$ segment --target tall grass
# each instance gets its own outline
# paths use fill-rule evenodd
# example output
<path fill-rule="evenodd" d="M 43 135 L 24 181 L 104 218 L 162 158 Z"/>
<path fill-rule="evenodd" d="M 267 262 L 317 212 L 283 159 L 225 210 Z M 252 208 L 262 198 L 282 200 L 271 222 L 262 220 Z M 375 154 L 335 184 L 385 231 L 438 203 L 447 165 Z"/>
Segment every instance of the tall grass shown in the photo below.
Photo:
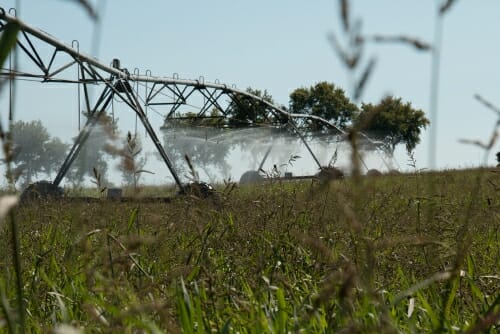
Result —
<path fill-rule="evenodd" d="M 0 243 L 0 268 L 0 329 L 12 332 L 94 332 L 277 333 L 300 332 L 314 333 L 335 332 L 363 333 L 438 332 L 496 333 L 500 323 L 500 245 L 499 238 L 500 216 L 500 173 L 496 170 L 450 171 L 367 178 L 360 175 L 356 138 L 357 129 L 354 125 L 351 136 L 353 149 L 352 178 L 336 181 L 285 183 L 278 180 L 256 187 L 231 188 L 232 192 L 223 192 L 217 204 L 190 196 L 167 202 L 127 202 L 96 200 L 41 201 L 23 205 L 10 218 L 11 225 L 0 226 L 5 243 Z M 358 32 L 351 24 L 348 1 L 340 1 L 343 26 L 351 45 L 347 53 L 337 48 L 352 76 L 353 95 L 359 99 L 376 63 L 370 60 L 355 80 L 359 57 Z M 415 39 L 374 36 L 371 40 L 405 42 L 417 47 L 424 45 Z M 453 1 L 447 1 L 442 8 L 444 13 Z"/>
<path fill-rule="evenodd" d="M 181 198 L 167 203 L 128 203 L 100 201 L 39 202 L 17 209 L 17 220 L 22 231 L 20 238 L 27 315 L 26 326 L 30 332 L 44 332 L 63 323 L 90 332 L 220 332 L 282 333 L 287 332 L 459 332 L 478 328 L 494 334 L 500 312 L 499 233 L 499 211 L 498 190 L 491 185 L 500 183 L 499 173 L 476 171 L 451 172 L 336 180 L 330 183 L 272 183 L 255 187 L 236 188 L 220 207 L 193 197 Z M 2 278 L 6 300 L 14 300 L 15 277 L 6 271 Z M 463 220 L 467 215 L 470 222 L 466 248 L 462 247 Z M 11 253 L 0 260 L 1 266 L 7 268 L 13 259 Z M 429 206 L 434 208 L 435 216 L 419 215 L 419 210 L 426 211 Z M 428 193 L 427 182 L 436 183 L 437 193 Z M 0 253 L 9 254 L 6 244 L 1 244 Z"/>

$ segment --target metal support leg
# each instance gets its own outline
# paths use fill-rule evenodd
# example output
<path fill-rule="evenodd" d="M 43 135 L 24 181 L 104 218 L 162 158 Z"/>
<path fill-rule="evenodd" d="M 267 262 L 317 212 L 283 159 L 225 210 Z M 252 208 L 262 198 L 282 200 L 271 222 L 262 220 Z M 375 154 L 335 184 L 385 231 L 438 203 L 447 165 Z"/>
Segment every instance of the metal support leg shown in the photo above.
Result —
<path fill-rule="evenodd" d="M 318 166 L 319 170 L 323 168 L 320 163 L 319 161 L 306 141 L 304 137 L 300 132 L 296 124 L 290 119 L 289 118 L 288 124 L 290 124 L 301 140 L 304 144 L 314 160 Z"/>
<path fill-rule="evenodd" d="M 169 170 L 180 190 L 183 191 L 184 187 L 172 163 L 168 157 L 155 132 L 141 106 L 136 96 L 133 91 L 125 90 L 124 94 L 125 93 L 129 101 L 128 101 L 141 121 L 146 130 Z M 127 102 L 121 94 L 116 94 L 121 98 L 126 102 Z"/>
<path fill-rule="evenodd" d="M 102 114 L 104 113 L 107 107 L 111 101 L 113 97 L 113 91 L 106 87 L 100 96 L 94 107 L 88 116 L 86 123 L 80 132 L 54 180 L 53 183 L 55 186 L 59 186 L 60 182 L 66 174 L 82 148 L 89 136 L 93 128 Z"/>
<path fill-rule="evenodd" d="M 267 150 L 257 170 L 258 171 L 260 171 L 263 167 L 263 166 L 269 155 L 273 147 L 273 145 L 270 145 L 270 146 Z"/>

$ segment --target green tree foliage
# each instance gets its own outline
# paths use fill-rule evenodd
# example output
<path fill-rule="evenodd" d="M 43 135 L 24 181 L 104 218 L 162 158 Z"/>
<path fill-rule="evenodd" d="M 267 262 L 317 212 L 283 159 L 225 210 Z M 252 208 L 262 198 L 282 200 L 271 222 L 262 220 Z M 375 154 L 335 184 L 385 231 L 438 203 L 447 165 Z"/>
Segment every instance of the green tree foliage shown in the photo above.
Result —
<path fill-rule="evenodd" d="M 211 111 L 209 116 L 199 116 L 194 112 L 188 112 L 182 115 L 177 113 L 174 117 L 166 119 L 162 129 L 166 130 L 170 129 L 188 127 L 221 127 L 225 125 L 227 120 L 224 117 L 221 111 L 217 108 L 213 108 Z"/>
<path fill-rule="evenodd" d="M 23 185 L 27 185 L 36 177 L 40 174 L 45 174 L 48 176 L 55 172 L 64 159 L 68 146 L 57 137 L 51 138 L 47 130 L 39 120 L 28 122 L 18 121 L 13 123 L 11 128 L 13 141 L 13 175 L 15 180 L 23 179 Z"/>
<path fill-rule="evenodd" d="M 69 148 L 69 144 L 62 142 L 58 137 L 54 137 L 45 144 L 44 154 L 42 158 L 42 164 L 44 167 L 44 171 L 47 175 L 58 170 L 62 163 L 66 155 Z"/>
<path fill-rule="evenodd" d="M 272 122 L 273 120 L 269 118 L 268 109 L 265 104 L 259 100 L 254 99 L 242 94 L 236 94 L 232 104 L 228 111 L 229 121 L 229 125 L 236 127 L 238 127 Z M 247 88 L 246 92 L 254 95 L 274 105 L 273 97 L 265 90 L 264 91 Z"/>
<path fill-rule="evenodd" d="M 325 82 L 320 82 L 309 88 L 299 88 L 293 91 L 290 95 L 290 111 L 293 113 L 299 113 L 318 116 L 331 122 L 338 127 L 343 128 L 350 123 L 352 119 L 356 116 L 357 110 L 357 106 L 346 97 L 344 90 L 331 83 Z M 316 121 L 306 121 L 303 125 L 309 127 L 312 131 L 325 129 L 325 125 Z"/>
<path fill-rule="evenodd" d="M 388 151 L 392 154 L 398 144 L 404 143 L 408 152 L 412 151 L 420 141 L 420 136 L 422 129 L 425 129 L 431 122 L 425 117 L 425 113 L 421 110 L 413 108 L 409 102 L 404 103 L 401 98 L 397 98 L 390 96 L 383 99 L 378 105 L 368 104 L 362 104 L 359 121 L 365 131 L 373 138 L 385 141 L 388 145 Z"/>

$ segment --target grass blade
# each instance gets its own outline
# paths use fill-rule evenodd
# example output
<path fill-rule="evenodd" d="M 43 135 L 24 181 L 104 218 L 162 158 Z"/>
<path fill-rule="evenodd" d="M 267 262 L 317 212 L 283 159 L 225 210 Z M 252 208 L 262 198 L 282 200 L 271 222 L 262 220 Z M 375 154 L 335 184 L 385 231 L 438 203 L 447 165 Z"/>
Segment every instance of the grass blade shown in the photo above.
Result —
<path fill-rule="evenodd" d="M 15 46 L 17 42 L 17 36 L 20 30 L 20 26 L 16 23 L 7 23 L 0 39 L 0 67 L 2 67 L 7 59 L 11 51 Z"/>

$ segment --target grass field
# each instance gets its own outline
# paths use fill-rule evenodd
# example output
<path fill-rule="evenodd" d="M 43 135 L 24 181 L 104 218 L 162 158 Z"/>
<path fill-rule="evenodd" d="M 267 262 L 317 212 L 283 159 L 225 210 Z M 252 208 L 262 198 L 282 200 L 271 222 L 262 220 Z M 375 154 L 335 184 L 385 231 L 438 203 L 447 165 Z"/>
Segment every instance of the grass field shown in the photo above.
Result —
<path fill-rule="evenodd" d="M 487 169 L 338 180 L 330 182 L 270 182 L 262 185 L 221 190 L 218 202 L 190 197 L 178 198 L 169 203 L 93 201 L 56 201 L 20 205 L 12 214 L 19 232 L 22 278 L 21 282 L 25 313 L 19 315 L 11 226 L 7 223 L 1 228 L 0 259 L 0 333 L 25 328 L 26 332 L 91 333 L 205 333 L 210 332 L 233 333 L 387 333 L 436 332 L 497 333 L 500 328 L 500 171 Z"/>

